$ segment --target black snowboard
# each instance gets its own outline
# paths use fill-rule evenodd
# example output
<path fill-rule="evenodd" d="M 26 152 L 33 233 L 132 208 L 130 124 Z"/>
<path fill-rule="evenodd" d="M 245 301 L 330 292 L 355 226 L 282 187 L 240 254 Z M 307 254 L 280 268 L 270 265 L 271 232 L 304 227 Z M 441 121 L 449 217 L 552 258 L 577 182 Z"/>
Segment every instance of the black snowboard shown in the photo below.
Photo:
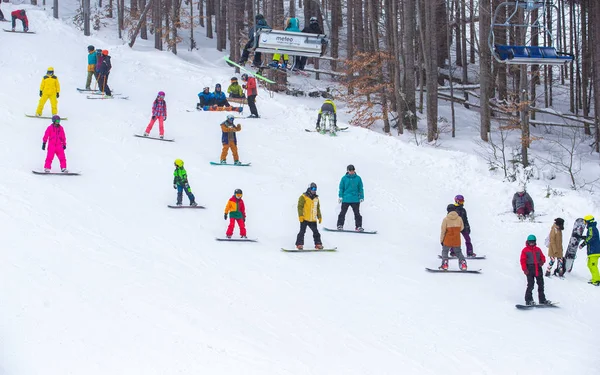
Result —
<path fill-rule="evenodd" d="M 258 242 L 258 240 L 257 239 L 249 238 L 231 238 L 221 237 L 217 237 L 216 240 L 218 241 L 222 241 L 241 242 Z"/>
<path fill-rule="evenodd" d="M 324 227 L 323 229 L 327 231 L 338 232 L 356 233 L 363 234 L 375 234 L 378 232 L 376 231 L 367 231 L 345 230 L 339 230 L 337 229 Z"/>
<path fill-rule="evenodd" d="M 33 173 L 39 175 L 64 175 L 68 176 L 79 175 L 81 174 L 77 172 L 49 172 L 34 170 L 32 170 Z"/>
<path fill-rule="evenodd" d="M 444 270 L 436 269 L 426 268 L 427 271 L 437 273 L 480 273 L 481 269 L 477 270 Z"/>
<path fill-rule="evenodd" d="M 517 309 L 528 310 L 536 308 L 548 308 L 557 307 L 558 302 L 553 302 L 550 304 L 538 304 L 530 305 L 516 304 L 515 306 Z"/>
<path fill-rule="evenodd" d="M 172 142 L 175 140 L 173 139 L 163 138 L 148 136 L 146 136 L 138 134 L 134 134 L 135 137 L 150 139 L 155 140 L 170 142 Z"/>
<path fill-rule="evenodd" d="M 571 235 L 565 254 L 565 258 L 564 267 L 567 272 L 571 272 L 579 245 L 581 240 L 585 238 L 583 234 L 585 230 L 585 221 L 581 218 L 577 218 L 574 223 L 573 228 Z"/>
<path fill-rule="evenodd" d="M 203 209 L 206 207 L 199 205 L 195 206 L 185 205 L 178 206 L 176 205 L 168 205 L 169 208 L 179 209 L 183 209 L 187 208 L 192 209 Z"/>
<path fill-rule="evenodd" d="M 484 256 L 476 256 L 472 257 L 466 256 L 465 257 L 466 260 L 471 259 L 486 259 L 486 258 L 485 254 Z M 449 256 L 448 258 L 451 260 L 455 259 L 459 259 L 455 256 Z M 438 255 L 438 258 L 442 259 L 442 256 L 440 255 Z"/>

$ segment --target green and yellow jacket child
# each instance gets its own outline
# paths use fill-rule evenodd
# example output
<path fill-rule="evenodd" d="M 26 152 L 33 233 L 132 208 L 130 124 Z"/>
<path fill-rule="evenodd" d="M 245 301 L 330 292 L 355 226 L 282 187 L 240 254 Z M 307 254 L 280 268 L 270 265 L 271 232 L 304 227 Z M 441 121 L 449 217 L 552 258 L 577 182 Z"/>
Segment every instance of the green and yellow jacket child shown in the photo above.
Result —
<path fill-rule="evenodd" d="M 192 194 L 191 189 L 188 182 L 187 173 L 183 166 L 184 164 L 183 160 L 177 158 L 174 162 L 175 167 L 173 184 L 173 188 L 177 190 L 177 205 L 180 206 L 182 205 L 182 196 L 184 190 L 190 201 L 190 206 L 197 206 L 194 195 Z"/>

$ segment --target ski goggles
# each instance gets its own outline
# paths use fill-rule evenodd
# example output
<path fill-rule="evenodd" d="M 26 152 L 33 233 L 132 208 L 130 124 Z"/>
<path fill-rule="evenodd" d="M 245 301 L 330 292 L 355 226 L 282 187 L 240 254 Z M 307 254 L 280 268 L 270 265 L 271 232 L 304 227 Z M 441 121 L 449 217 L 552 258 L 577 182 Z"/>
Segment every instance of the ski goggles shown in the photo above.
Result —
<path fill-rule="evenodd" d="M 243 194 L 239 193 L 234 195 L 236 196 L 234 197 L 238 198 L 241 198 Z"/>
<path fill-rule="evenodd" d="M 310 189 L 311 191 L 315 191 L 318 189 L 315 187 L 311 187 Z"/>

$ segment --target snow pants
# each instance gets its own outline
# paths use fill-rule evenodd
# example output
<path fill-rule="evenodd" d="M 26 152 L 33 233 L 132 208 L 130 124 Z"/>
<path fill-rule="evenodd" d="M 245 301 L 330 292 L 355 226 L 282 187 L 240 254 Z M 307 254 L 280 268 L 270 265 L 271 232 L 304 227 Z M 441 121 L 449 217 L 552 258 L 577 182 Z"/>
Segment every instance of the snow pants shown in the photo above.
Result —
<path fill-rule="evenodd" d="M 37 115 L 41 116 L 46 102 L 48 100 L 50 100 L 51 106 L 52 115 L 56 115 L 58 113 L 57 108 L 57 101 L 56 94 L 43 94 L 40 98 L 37 109 L 36 110 L 36 115 Z"/>
<path fill-rule="evenodd" d="M 160 136 L 164 136 L 164 116 L 152 116 L 152 118 L 145 131 L 145 133 L 150 133 L 156 120 L 158 120 L 159 124 L 159 134 Z"/>
<path fill-rule="evenodd" d="M 516 212 L 517 215 L 524 215 L 524 216 L 528 215 L 532 212 L 532 208 L 531 203 L 527 202 L 525 205 L 525 206 L 518 208 Z"/>
<path fill-rule="evenodd" d="M 307 227 L 309 227 L 313 233 L 313 237 L 315 245 L 322 245 L 321 238 L 320 234 L 317 227 L 317 222 L 310 222 L 305 220 L 305 221 L 300 222 L 300 230 L 297 236 L 296 246 L 300 245 L 304 245 L 304 239 Z"/>
<path fill-rule="evenodd" d="M 467 256 L 472 256 L 473 254 L 473 247 L 470 236 L 470 232 L 469 234 L 466 230 L 464 230 L 461 232 L 465 242 Z"/>
<path fill-rule="evenodd" d="M 67 167 L 65 154 L 64 149 L 60 146 L 49 145 L 47 151 L 47 155 L 45 160 L 44 169 L 51 169 L 52 162 L 55 155 L 58 157 L 61 170 Z"/>
<path fill-rule="evenodd" d="M 17 17 L 13 16 L 12 17 L 12 28 L 14 29 L 16 27 L 16 23 Z M 22 25 L 25 32 L 26 27 L 25 22 L 25 20 L 24 19 L 21 19 Z"/>
<path fill-rule="evenodd" d="M 443 262 L 447 262 L 448 260 L 448 254 L 451 250 L 458 258 L 460 263 L 465 262 L 466 262 L 461 249 L 459 245 L 459 247 L 450 247 L 442 245 L 442 256 Z"/>
<path fill-rule="evenodd" d="M 186 190 L 183 185 L 177 185 L 177 204 L 182 204 L 182 198 L 184 189 L 185 191 L 185 192 L 190 201 L 190 204 L 194 202 L 195 202 L 195 197 L 191 191 L 191 188 L 188 187 Z"/>
<path fill-rule="evenodd" d="M 354 203 L 350 203 L 342 202 L 340 214 L 338 215 L 337 226 L 343 226 L 345 221 L 345 217 L 347 213 L 349 207 L 351 207 L 354 214 L 355 224 L 355 228 L 362 227 L 362 217 L 359 210 L 360 208 L 360 203 L 358 202 Z"/>
<path fill-rule="evenodd" d="M 247 43 L 244 47 L 240 61 L 241 63 L 245 63 L 248 60 L 250 52 L 249 49 L 254 47 L 254 40 L 252 39 L 247 42 Z M 253 65 L 257 67 L 261 66 L 262 64 L 262 53 L 260 52 L 254 52 Z"/>
<path fill-rule="evenodd" d="M 251 114 L 257 116 L 257 117 L 259 116 L 258 113 L 257 108 L 255 103 L 257 95 L 249 95 L 247 99 L 247 102 L 250 109 Z"/>
<path fill-rule="evenodd" d="M 222 151 L 220 156 L 220 160 L 226 160 L 226 158 L 228 154 L 229 149 L 231 149 L 233 155 L 234 161 L 239 161 L 239 157 L 238 153 L 237 146 L 233 141 L 229 141 L 228 143 L 223 144 L 223 146 Z"/>
<path fill-rule="evenodd" d="M 238 225 L 240 230 L 240 235 L 242 236 L 246 236 L 246 232 L 245 223 L 243 218 L 231 218 L 230 216 L 230 222 L 229 224 L 226 232 L 226 236 L 232 236 L 233 234 L 235 223 L 237 222 Z"/>
<path fill-rule="evenodd" d="M 93 71 L 88 71 L 87 74 L 87 76 L 85 88 L 89 90 L 91 88 L 91 84 L 92 78 L 93 76 L 98 82 L 98 77 L 96 73 Z"/>
<path fill-rule="evenodd" d="M 588 260 L 587 265 L 589 270 L 590 270 L 592 277 L 591 282 L 600 282 L 600 274 L 598 268 L 598 261 L 600 257 L 600 254 L 591 254 L 593 255 L 588 255 Z"/>
<path fill-rule="evenodd" d="M 546 272 L 549 275 L 551 271 L 555 262 L 558 261 L 557 263 L 557 267 L 554 273 L 556 276 L 557 272 L 561 277 L 564 273 L 564 258 L 560 257 L 549 257 L 549 261 Z"/>
<path fill-rule="evenodd" d="M 108 85 L 108 78 L 109 74 L 99 74 L 98 78 L 99 90 L 106 94 L 104 95 L 112 96 L 112 95 L 111 91 Z"/>
<path fill-rule="evenodd" d="M 540 265 L 537 270 L 537 277 L 536 274 L 536 270 L 534 265 L 528 265 L 527 268 L 528 271 L 526 276 L 527 278 L 527 286 L 525 294 L 525 302 L 533 301 L 533 297 L 532 294 L 535 282 L 537 282 L 538 288 L 538 298 L 540 303 L 546 300 L 544 289 L 544 283 L 542 267 Z"/>

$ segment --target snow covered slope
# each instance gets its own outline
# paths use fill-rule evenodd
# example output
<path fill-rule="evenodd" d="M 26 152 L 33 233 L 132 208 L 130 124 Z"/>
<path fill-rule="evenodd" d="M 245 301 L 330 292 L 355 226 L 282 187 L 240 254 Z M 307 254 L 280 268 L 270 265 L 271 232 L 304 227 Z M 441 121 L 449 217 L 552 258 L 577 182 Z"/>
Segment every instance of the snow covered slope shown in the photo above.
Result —
<path fill-rule="evenodd" d="M 227 84 L 233 73 L 210 48 L 196 53 L 206 62 L 198 66 L 165 52 L 158 52 L 136 45 L 136 49 L 81 35 L 70 27 L 33 8 L 28 12 L 35 35 L 1 33 L 3 82 L 0 97 L 2 136 L 0 140 L 0 224 L 3 229 L 0 266 L 0 373 L 9 375 L 122 374 L 485 374 L 596 373 L 599 363 L 595 349 L 599 290 L 585 283 L 589 277 L 583 252 L 566 280 L 547 279 L 547 297 L 560 302 L 560 309 L 518 311 L 513 304 L 523 302 L 525 279 L 517 262 L 527 234 L 534 233 L 542 245 L 554 217 L 565 217 L 569 231 L 574 219 L 595 211 L 592 202 L 574 192 L 544 200 L 542 186 L 529 185 L 543 223 L 517 223 L 507 212 L 515 187 L 488 177 L 485 163 L 461 152 L 416 147 L 354 126 L 334 139 L 303 130 L 313 125 L 320 100 L 260 94 L 258 106 L 263 119 L 240 121 L 239 145 L 241 160 L 253 164 L 243 169 L 208 165 L 220 157 L 220 124 L 226 114 L 186 112 L 195 106 L 197 92 L 205 85 Z M 325 225 L 334 226 L 338 211 L 337 187 L 348 163 L 354 164 L 365 185 L 364 228 L 379 230 L 377 236 L 321 232 L 325 246 L 338 246 L 338 253 L 282 253 L 281 246 L 293 246 L 298 228 L 296 201 L 311 181 L 318 183 Z M 47 66 L 53 66 L 62 86 L 59 109 L 67 135 L 69 169 L 83 172 L 79 177 L 35 176 L 30 169 L 42 167 L 41 137 L 49 121 L 23 117 L 37 106 L 38 86 Z M 489 259 L 468 262 L 471 269 L 483 269 L 482 274 L 429 274 L 423 268 L 439 265 L 439 225 L 455 194 L 465 195 L 476 253 Z M 129 96 L 130 100 L 88 100 L 74 89 L 85 84 L 87 44 L 109 49 L 113 58 L 112 89 Z M 249 236 L 260 238 L 258 243 L 220 243 L 213 239 L 224 234 L 223 208 L 236 187 L 244 190 Z M 176 138 L 173 144 L 132 137 L 148 124 L 151 104 L 159 90 L 165 91 L 168 108 L 167 135 Z M 165 206 L 176 201 L 172 183 L 173 159 L 184 159 L 192 189 L 206 210 L 170 210 Z M 354 224 L 349 212 L 346 227 Z M 305 242 L 312 245 L 310 231 Z M 3 4 L 5 14 L 12 8 Z"/>

